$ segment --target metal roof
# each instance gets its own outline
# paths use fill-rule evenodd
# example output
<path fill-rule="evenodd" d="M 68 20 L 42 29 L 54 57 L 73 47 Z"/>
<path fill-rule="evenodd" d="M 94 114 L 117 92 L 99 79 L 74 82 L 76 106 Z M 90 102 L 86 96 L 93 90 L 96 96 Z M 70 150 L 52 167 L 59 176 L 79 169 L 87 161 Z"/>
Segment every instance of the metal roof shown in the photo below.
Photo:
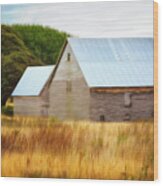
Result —
<path fill-rule="evenodd" d="M 17 85 L 12 94 L 12 96 L 38 96 L 41 92 L 43 88 L 48 80 L 55 67 L 54 65 L 50 65 L 48 66 L 33 66 L 27 67 L 23 75 Z"/>
<path fill-rule="evenodd" d="M 82 38 L 69 38 L 68 41 L 78 62 L 81 69 L 89 87 L 134 87 L 153 86 L 153 38 L 117 38 L 105 39 L 97 38 L 99 39 L 89 38 L 90 39 Z"/>

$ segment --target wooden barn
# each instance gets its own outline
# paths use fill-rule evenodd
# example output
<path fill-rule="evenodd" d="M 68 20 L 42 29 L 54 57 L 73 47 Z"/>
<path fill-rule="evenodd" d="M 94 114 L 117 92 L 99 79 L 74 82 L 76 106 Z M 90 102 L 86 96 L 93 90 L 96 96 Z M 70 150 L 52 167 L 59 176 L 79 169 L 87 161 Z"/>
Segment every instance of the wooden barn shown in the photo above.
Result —
<path fill-rule="evenodd" d="M 44 116 L 48 116 L 49 100 L 48 87 L 48 83 L 55 67 L 54 65 L 48 66 L 35 66 L 27 67 L 23 75 L 12 94 L 14 102 L 14 114 L 19 115 L 33 115 L 40 116 L 40 115 Z"/>
<path fill-rule="evenodd" d="M 14 99 L 14 114 L 44 115 L 53 116 L 60 119 L 77 120 L 110 121 L 121 121 L 153 118 L 154 110 L 154 98 L 153 75 L 153 38 L 113 38 L 109 39 L 99 38 L 69 38 L 64 47 L 56 66 L 46 67 L 39 67 L 43 69 L 47 67 L 51 69 L 44 80 L 36 94 L 30 94 L 30 86 L 32 90 L 44 77 L 44 72 L 40 77 L 36 72 L 32 78 L 26 75 L 26 71 L 21 79 L 13 93 Z M 37 71 L 37 67 L 29 67 Z M 16 94 L 20 87 L 19 95 Z M 24 76 L 26 76 L 25 81 L 22 80 Z M 23 82 L 23 86 L 18 86 Z"/>

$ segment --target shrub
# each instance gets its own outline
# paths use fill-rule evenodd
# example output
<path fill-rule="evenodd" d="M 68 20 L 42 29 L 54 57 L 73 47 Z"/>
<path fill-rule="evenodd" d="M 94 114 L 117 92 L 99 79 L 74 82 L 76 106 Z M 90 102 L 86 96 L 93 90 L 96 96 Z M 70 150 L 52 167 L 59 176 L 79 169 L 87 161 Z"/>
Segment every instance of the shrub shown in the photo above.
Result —
<path fill-rule="evenodd" d="M 9 105 L 7 106 L 2 106 L 2 114 L 8 115 L 9 116 L 13 116 L 13 106 Z"/>

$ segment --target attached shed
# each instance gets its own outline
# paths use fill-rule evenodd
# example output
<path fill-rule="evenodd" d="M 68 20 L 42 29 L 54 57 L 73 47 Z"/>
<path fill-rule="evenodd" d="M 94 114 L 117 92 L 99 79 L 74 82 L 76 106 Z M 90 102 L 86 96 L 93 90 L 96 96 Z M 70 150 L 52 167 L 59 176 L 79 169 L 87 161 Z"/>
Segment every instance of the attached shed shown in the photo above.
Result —
<path fill-rule="evenodd" d="M 44 116 L 48 116 L 49 99 L 48 90 L 48 83 L 55 67 L 54 65 L 49 65 L 51 66 L 35 66 L 27 67 L 23 75 L 12 94 L 14 103 L 14 114 L 17 115 L 30 115 L 40 116 L 40 115 Z"/>
<path fill-rule="evenodd" d="M 154 108 L 153 59 L 153 38 L 73 38 L 69 38 L 64 47 L 58 62 L 49 75 L 45 82 L 48 81 L 47 92 L 46 97 L 48 101 L 48 105 L 46 115 L 56 117 L 65 120 L 82 120 L 105 121 L 120 121 L 146 119 L 153 118 Z M 14 96 L 15 108 L 15 114 L 23 113 L 22 109 L 23 107 L 26 111 L 29 106 L 20 100 L 30 98 L 25 95 L 18 96 L 20 97 Z M 39 97 L 39 104 L 35 107 L 34 103 L 30 102 L 31 108 L 33 109 L 32 113 L 38 115 L 43 115 L 42 98 L 41 90 L 35 96 Z M 22 90 L 26 95 L 26 89 Z M 32 112 L 24 112 L 24 114 Z M 45 85 L 45 83 L 41 88 L 42 89 Z"/>

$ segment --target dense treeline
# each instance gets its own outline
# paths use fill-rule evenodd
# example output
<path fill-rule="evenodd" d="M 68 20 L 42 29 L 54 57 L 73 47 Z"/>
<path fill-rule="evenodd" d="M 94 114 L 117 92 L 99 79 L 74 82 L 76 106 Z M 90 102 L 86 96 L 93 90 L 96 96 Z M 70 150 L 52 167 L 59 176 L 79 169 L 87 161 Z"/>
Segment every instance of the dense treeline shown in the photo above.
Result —
<path fill-rule="evenodd" d="M 4 106 L 8 98 L 12 92 L 27 66 L 42 65 L 51 64 L 55 64 L 60 51 L 68 35 L 65 33 L 54 30 L 50 28 L 34 25 L 11 25 L 13 26 L 5 25 L 1 25 L 1 43 L 2 41 L 1 57 L 2 81 L 1 79 L 2 87 L 2 91 L 1 102 Z"/>
<path fill-rule="evenodd" d="M 57 59 L 62 46 L 65 41 L 67 36 L 69 36 L 67 34 L 63 32 L 59 32 L 58 30 L 52 29 L 48 27 L 44 27 L 36 25 L 23 25 L 25 26 L 19 25 L 13 25 L 12 27 L 20 36 L 25 44 L 34 54 L 36 56 L 43 61 L 44 64 L 53 64 L 55 63 Z"/>

